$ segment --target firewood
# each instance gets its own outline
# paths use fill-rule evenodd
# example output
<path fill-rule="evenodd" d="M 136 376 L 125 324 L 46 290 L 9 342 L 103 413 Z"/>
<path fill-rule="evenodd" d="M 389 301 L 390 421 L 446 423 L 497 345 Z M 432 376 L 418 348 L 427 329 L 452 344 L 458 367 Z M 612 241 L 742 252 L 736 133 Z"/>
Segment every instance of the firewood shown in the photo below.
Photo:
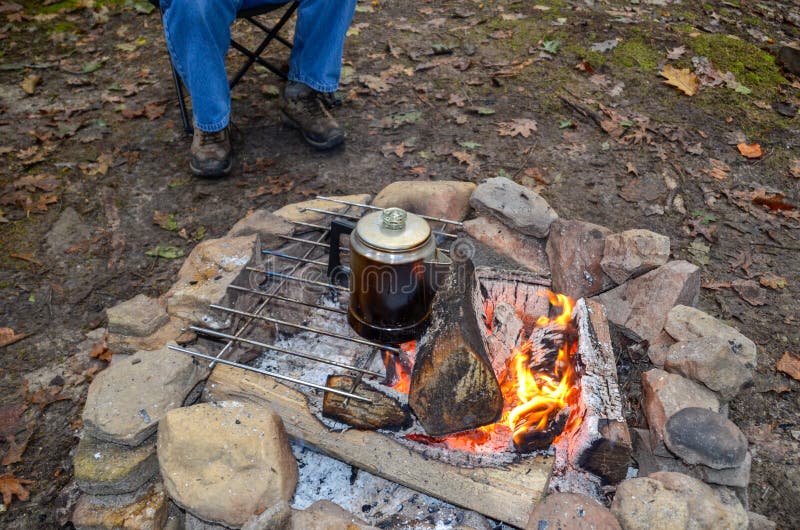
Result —
<path fill-rule="evenodd" d="M 371 399 L 372 403 L 352 399 L 348 400 L 342 396 L 328 392 L 324 392 L 323 405 L 323 416 L 348 424 L 359 429 L 371 430 L 384 429 L 396 429 L 406 426 L 410 421 L 410 414 L 397 400 L 362 382 L 356 389 L 355 394 Z M 327 379 L 326 386 L 339 390 L 350 392 L 355 381 L 354 377 L 331 375 Z"/>
<path fill-rule="evenodd" d="M 514 448 L 521 453 L 525 453 L 548 448 L 556 437 L 562 433 L 568 421 L 571 411 L 570 407 L 565 407 L 560 410 L 549 417 L 547 425 L 542 431 L 528 430 L 513 439 Z"/>
<path fill-rule="evenodd" d="M 499 421 L 503 407 L 503 398 L 500 387 L 488 357 L 485 336 L 481 331 L 485 326 L 483 322 L 483 301 L 472 261 L 454 262 L 454 269 L 444 287 L 435 295 L 430 326 L 420 341 L 412 375 L 409 397 L 409 404 L 426 433 L 432 436 L 440 436 L 471 429 Z"/>

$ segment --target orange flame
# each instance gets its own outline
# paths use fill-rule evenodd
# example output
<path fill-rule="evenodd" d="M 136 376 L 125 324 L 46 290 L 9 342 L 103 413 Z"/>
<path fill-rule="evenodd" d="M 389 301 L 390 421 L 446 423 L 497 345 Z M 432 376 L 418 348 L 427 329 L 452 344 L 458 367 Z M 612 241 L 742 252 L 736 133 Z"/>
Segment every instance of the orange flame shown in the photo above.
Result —
<path fill-rule="evenodd" d="M 400 348 L 410 362 L 410 366 L 400 360 L 399 356 L 395 355 L 388 351 L 383 351 L 383 360 L 387 370 L 387 374 L 394 374 L 393 381 L 388 382 L 390 387 L 404 394 L 408 394 L 410 390 L 411 378 L 411 371 L 416 353 L 416 340 L 400 344 Z"/>

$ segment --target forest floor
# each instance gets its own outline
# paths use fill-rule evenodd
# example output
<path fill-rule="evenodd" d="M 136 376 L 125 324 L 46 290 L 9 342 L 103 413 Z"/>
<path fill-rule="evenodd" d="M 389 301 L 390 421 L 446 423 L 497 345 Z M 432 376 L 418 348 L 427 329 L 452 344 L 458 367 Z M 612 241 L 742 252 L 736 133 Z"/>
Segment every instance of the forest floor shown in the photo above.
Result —
<path fill-rule="evenodd" d="M 92 375 L 103 366 L 92 330 L 105 326 L 104 310 L 139 293 L 158 296 L 172 284 L 182 259 L 200 239 L 221 236 L 250 209 L 276 207 L 319 194 L 374 193 L 395 180 L 457 179 L 475 181 L 502 175 L 538 190 L 563 217 L 590 221 L 613 229 L 646 228 L 671 237 L 673 258 L 688 260 L 702 267 L 701 308 L 735 325 L 759 346 L 756 383 L 730 404 L 730 416 L 747 434 L 754 454 L 749 507 L 788 528 L 800 527 L 800 383 L 789 375 L 800 351 L 800 135 L 798 79 L 775 64 L 779 45 L 800 39 L 800 8 L 793 2 L 623 0 L 605 1 L 528 0 L 377 1 L 359 4 L 346 46 L 338 117 L 348 132 L 346 147 L 325 153 L 315 152 L 278 120 L 276 96 L 280 83 L 274 75 L 258 67 L 233 91 L 236 161 L 231 177 L 217 181 L 195 180 L 188 171 L 189 140 L 181 126 L 158 14 L 147 3 L 130 0 L 0 1 L 0 328 L 0 382 L 1 490 L 27 492 L 3 508 L 0 519 L 6 528 L 52 528 L 62 525 L 83 400 Z M 233 32 L 251 43 L 257 35 L 238 21 Z M 633 374 L 648 366 L 645 356 L 626 360 Z M 631 389 L 639 384 L 623 370 L 623 385 Z M 288 60 L 283 50 L 271 50 L 280 62 Z"/>

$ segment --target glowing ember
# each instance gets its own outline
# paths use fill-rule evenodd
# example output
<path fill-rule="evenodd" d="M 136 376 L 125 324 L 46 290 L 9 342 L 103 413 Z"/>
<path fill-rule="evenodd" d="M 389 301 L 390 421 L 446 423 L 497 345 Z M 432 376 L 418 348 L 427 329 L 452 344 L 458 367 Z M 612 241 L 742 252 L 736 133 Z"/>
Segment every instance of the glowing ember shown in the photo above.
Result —
<path fill-rule="evenodd" d="M 562 409 L 575 404 L 579 390 L 573 359 L 577 346 L 577 341 L 565 340 L 559 348 L 555 362 L 549 371 L 531 371 L 534 344 L 529 340 L 515 351 L 504 374 L 499 377 L 505 405 L 501 420 L 497 423 L 469 431 L 443 437 L 432 437 L 424 435 L 408 435 L 409 439 L 433 445 L 441 445 L 450 449 L 470 451 L 498 450 L 507 445 L 510 437 L 518 449 L 524 451 L 530 450 L 530 440 L 549 428 Z M 384 351 L 384 361 L 390 374 L 390 386 L 404 393 L 408 393 L 410 386 L 411 370 L 416 352 L 416 342 L 409 342 L 400 346 L 410 363 L 410 367 L 397 356 Z M 536 327 L 553 326 L 564 332 L 564 337 L 568 338 L 574 301 L 565 295 L 552 293 L 547 291 L 551 306 L 562 308 L 560 314 L 553 319 L 543 316 L 536 321 Z M 571 414 L 563 431 L 574 429 L 579 423 L 580 419 Z M 487 327 L 491 333 L 491 313 L 494 304 L 486 303 Z"/>

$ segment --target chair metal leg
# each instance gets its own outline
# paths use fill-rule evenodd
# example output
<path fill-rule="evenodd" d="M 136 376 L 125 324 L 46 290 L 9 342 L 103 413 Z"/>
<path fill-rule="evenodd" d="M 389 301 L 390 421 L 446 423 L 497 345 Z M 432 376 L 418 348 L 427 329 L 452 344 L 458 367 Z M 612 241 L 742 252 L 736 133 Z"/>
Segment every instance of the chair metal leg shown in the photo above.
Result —
<path fill-rule="evenodd" d="M 280 68 L 259 56 L 256 55 L 244 46 L 232 39 L 230 43 L 232 47 L 247 57 L 251 59 L 260 65 L 266 68 L 278 76 L 286 80 L 287 78 L 286 72 L 282 71 Z"/>
<path fill-rule="evenodd" d="M 186 107 L 185 96 L 181 79 L 175 67 L 169 52 L 168 53 L 168 59 L 173 81 L 178 99 L 178 103 L 184 130 L 187 134 L 193 134 L 193 127 L 188 115 L 188 112 Z M 159 9 L 161 17 L 163 21 L 163 11 L 159 5 Z"/>
<path fill-rule="evenodd" d="M 269 32 L 262 42 L 252 54 L 248 54 L 248 59 L 244 65 L 229 82 L 229 86 L 233 88 L 256 61 L 256 57 L 259 57 L 282 28 L 291 18 L 299 6 L 298 2 L 293 2 L 275 26 Z"/>

